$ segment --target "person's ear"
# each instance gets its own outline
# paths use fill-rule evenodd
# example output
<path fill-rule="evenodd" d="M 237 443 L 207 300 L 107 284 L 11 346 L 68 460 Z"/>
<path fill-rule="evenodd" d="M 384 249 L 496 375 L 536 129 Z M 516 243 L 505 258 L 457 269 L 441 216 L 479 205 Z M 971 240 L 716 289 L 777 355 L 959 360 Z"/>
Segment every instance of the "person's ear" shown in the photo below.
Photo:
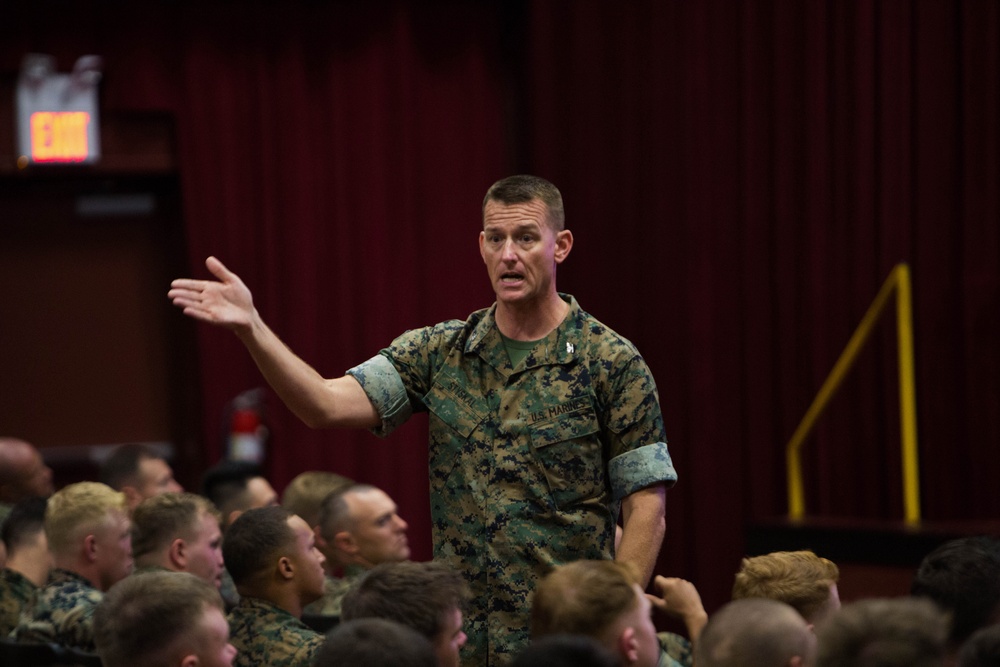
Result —
<path fill-rule="evenodd" d="M 333 541 L 334 547 L 341 551 L 350 555 L 354 555 L 358 552 L 359 548 L 353 535 L 347 531 L 341 531 L 335 535 Z"/>
<path fill-rule="evenodd" d="M 479 239 L 478 243 L 481 256 L 485 262 L 486 259 L 485 254 L 485 232 L 481 231 L 479 235 Z"/>
<path fill-rule="evenodd" d="M 182 659 L 180 663 L 180 667 L 197 667 L 200 665 L 200 661 L 197 655 L 191 654 L 186 656 Z"/>
<path fill-rule="evenodd" d="M 138 490 L 134 487 L 129 485 L 124 485 L 120 491 L 125 495 L 128 507 L 134 508 L 142 501 L 142 497 Z"/>
<path fill-rule="evenodd" d="M 177 538 L 169 545 L 168 555 L 170 562 L 183 571 L 186 567 L 186 544 L 182 538 Z"/>
<path fill-rule="evenodd" d="M 556 242 L 555 246 L 554 257 L 556 264 L 560 264 L 568 257 L 573 245 L 573 236 L 571 230 L 565 229 L 556 233 Z"/>
<path fill-rule="evenodd" d="M 226 525 L 231 526 L 235 521 L 243 512 L 243 510 L 232 510 L 228 516 Z"/>
<path fill-rule="evenodd" d="M 96 560 L 98 548 L 97 544 L 96 535 L 90 534 L 84 538 L 83 545 L 84 558 L 89 562 L 93 562 Z"/>
<path fill-rule="evenodd" d="M 279 577 L 288 580 L 292 579 L 294 577 L 295 571 L 294 565 L 288 557 L 284 556 L 278 560 L 277 570 Z"/>
<path fill-rule="evenodd" d="M 618 639 L 618 644 L 619 652 L 629 664 L 636 662 L 639 658 L 638 643 L 635 630 L 631 627 L 626 627 Z"/>
<path fill-rule="evenodd" d="M 789 667 L 802 667 L 803 663 L 803 660 L 801 656 L 795 656 L 790 659 L 789 663 Z"/>

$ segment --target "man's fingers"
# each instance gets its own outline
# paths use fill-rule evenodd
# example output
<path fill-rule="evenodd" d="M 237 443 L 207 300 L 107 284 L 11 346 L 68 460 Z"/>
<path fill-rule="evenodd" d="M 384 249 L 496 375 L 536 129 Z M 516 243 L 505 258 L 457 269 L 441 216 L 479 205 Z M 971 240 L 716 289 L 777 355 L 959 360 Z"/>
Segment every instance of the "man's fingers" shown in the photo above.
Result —
<path fill-rule="evenodd" d="M 211 256 L 206 259 L 206 268 L 216 277 L 223 282 L 231 282 L 236 276 L 226 268 L 224 264 L 214 256 Z"/>

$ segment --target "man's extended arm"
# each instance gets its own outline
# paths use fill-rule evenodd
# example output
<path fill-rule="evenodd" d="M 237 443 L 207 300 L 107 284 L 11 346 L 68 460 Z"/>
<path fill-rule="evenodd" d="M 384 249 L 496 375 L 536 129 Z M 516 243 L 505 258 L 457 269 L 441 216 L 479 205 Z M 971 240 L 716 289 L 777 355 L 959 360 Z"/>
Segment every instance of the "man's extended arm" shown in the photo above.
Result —
<path fill-rule="evenodd" d="M 354 378 L 347 376 L 327 380 L 291 351 L 263 321 L 253 305 L 251 293 L 238 276 L 230 271 L 215 257 L 206 259 L 206 267 L 219 281 L 179 279 L 172 282 L 168 297 L 190 317 L 232 330 L 246 346 L 265 379 L 283 401 L 303 422 L 314 428 L 334 426 L 370 428 L 380 424 L 380 417 L 362 388 Z"/>
<path fill-rule="evenodd" d="M 665 532 L 665 484 L 657 484 L 629 494 L 622 501 L 622 511 L 623 527 L 621 540 L 617 550 L 615 560 L 619 562 L 631 563 L 635 567 L 637 575 L 641 577 L 639 583 L 644 588 L 648 585 L 654 569 Z"/>

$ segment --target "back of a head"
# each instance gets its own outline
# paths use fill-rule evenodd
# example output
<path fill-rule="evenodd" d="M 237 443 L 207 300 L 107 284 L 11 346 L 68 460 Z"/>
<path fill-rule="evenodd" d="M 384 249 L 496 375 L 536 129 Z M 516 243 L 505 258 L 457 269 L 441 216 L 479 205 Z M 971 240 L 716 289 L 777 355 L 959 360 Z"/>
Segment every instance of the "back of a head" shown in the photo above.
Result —
<path fill-rule="evenodd" d="M 377 618 L 365 618 L 343 622 L 329 632 L 313 663 L 314 667 L 437 667 L 438 661 L 431 642 L 415 630 L 398 622 Z"/>
<path fill-rule="evenodd" d="M 288 484 L 284 490 L 281 503 L 288 511 L 301 517 L 312 527 L 316 526 L 319 522 L 320 510 L 323 501 L 328 495 L 353 484 L 352 480 L 333 473 L 322 471 L 307 471 L 298 475 Z"/>
<path fill-rule="evenodd" d="M 351 494 L 366 493 L 373 490 L 377 490 L 377 487 L 362 483 L 352 483 L 335 490 L 324 497 L 320 505 L 317 524 L 320 529 L 320 533 L 328 542 L 333 540 L 338 532 L 345 531 L 351 531 L 354 527 L 354 523 L 347 497 Z"/>
<path fill-rule="evenodd" d="M 150 554 L 157 554 L 168 548 L 173 541 L 179 537 L 188 540 L 196 532 L 201 518 L 207 514 L 219 519 L 219 513 L 207 498 L 188 492 L 174 492 L 154 496 L 140 502 L 133 512 L 132 519 L 132 549 L 134 558 L 138 560 Z"/>
<path fill-rule="evenodd" d="M 785 667 L 791 664 L 810 664 L 815 650 L 815 637 L 805 621 L 791 606 L 781 602 L 764 598 L 748 598 L 730 602 L 710 617 L 695 646 L 695 663 L 700 667 Z"/>
<path fill-rule="evenodd" d="M 246 586 L 251 586 L 274 567 L 277 561 L 295 543 L 295 534 L 287 522 L 292 515 L 279 505 L 248 510 L 239 516 L 228 529 L 223 544 L 223 559 L 233 580 L 241 590 Z"/>
<path fill-rule="evenodd" d="M 47 499 L 35 497 L 23 500 L 14 505 L 10 513 L 2 523 L 2 540 L 7 550 L 8 556 L 14 556 L 21 547 L 34 543 L 38 538 L 39 533 L 44 532 L 44 521 L 47 503 Z"/>
<path fill-rule="evenodd" d="M 157 459 L 162 458 L 158 451 L 148 445 L 140 443 L 130 443 L 116 447 L 101 465 L 99 473 L 99 480 L 108 486 L 119 491 L 128 485 L 135 486 L 139 481 L 139 469 L 142 461 L 148 459 Z"/>
<path fill-rule="evenodd" d="M 631 570 L 619 563 L 602 560 L 580 560 L 556 567 L 537 586 L 532 602 L 530 627 L 532 639 L 559 634 L 585 635 L 603 641 L 616 620 L 636 606 L 635 578 Z"/>
<path fill-rule="evenodd" d="M 467 586 L 461 574 L 444 564 L 435 562 L 416 562 L 404 561 L 377 565 L 349 590 L 343 599 L 341 617 L 345 621 L 367 618 L 381 618 L 399 622 L 412 628 L 431 641 L 435 641 L 442 630 L 446 614 L 455 609 L 463 609 L 468 597 Z"/>
<path fill-rule="evenodd" d="M 620 663 L 619 658 L 609 651 L 596 639 L 580 635 L 550 635 L 533 641 L 529 646 L 516 656 L 510 667 L 618 667 Z"/>
<path fill-rule="evenodd" d="M 249 508 L 249 493 L 247 487 L 249 481 L 254 478 L 263 476 L 261 468 L 256 464 L 246 461 L 224 461 L 207 470 L 203 476 L 202 485 L 202 494 L 210 500 L 218 509 L 224 518 L 234 511 L 244 511 Z"/>
<path fill-rule="evenodd" d="M 206 608 L 213 607 L 221 611 L 223 602 L 216 589 L 193 575 L 183 573 L 158 571 L 136 574 L 125 578 L 110 588 L 94 613 L 94 631 L 97 650 L 105 667 L 130 667 L 134 665 L 166 666 L 179 663 L 178 656 L 199 652 L 197 627 Z"/>
<path fill-rule="evenodd" d="M 80 482 L 64 487 L 48 499 L 45 517 L 45 531 L 50 549 L 55 556 L 72 553 L 78 546 L 78 542 L 88 533 L 103 524 L 114 511 L 127 513 L 126 496 L 104 484 L 96 482 Z"/>
<path fill-rule="evenodd" d="M 832 588 L 839 581 L 839 570 L 834 563 L 807 550 L 774 552 L 756 557 L 744 558 L 735 577 L 732 599 L 765 598 L 783 602 L 793 607 L 810 623 L 815 623 L 832 603 Z"/>
<path fill-rule="evenodd" d="M 957 667 L 995 667 L 1000 664 L 1000 625 L 993 625 L 977 631 L 964 643 L 958 656 Z"/>
<path fill-rule="evenodd" d="M 847 604 L 818 630 L 817 667 L 940 667 L 945 659 L 949 616 L 929 600 L 909 597 L 890 599 L 878 598 L 861 600 Z"/>
<path fill-rule="evenodd" d="M 957 646 L 964 642 L 973 632 L 994 622 L 1000 614 L 1000 539 L 984 536 L 976 536 L 949 541 L 935 549 L 922 560 L 911 586 L 911 595 L 931 598 L 938 606 L 952 613 L 953 624 L 950 635 L 951 645 Z"/>

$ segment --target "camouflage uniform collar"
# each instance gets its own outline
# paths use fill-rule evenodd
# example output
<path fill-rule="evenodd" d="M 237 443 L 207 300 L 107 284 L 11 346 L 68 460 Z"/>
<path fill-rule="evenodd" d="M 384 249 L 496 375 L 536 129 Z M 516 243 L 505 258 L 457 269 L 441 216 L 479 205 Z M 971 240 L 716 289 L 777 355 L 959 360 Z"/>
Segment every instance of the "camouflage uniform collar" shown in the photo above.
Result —
<path fill-rule="evenodd" d="M 559 297 L 569 304 L 570 309 L 563 321 L 551 332 L 537 344 L 535 349 L 526 361 L 526 368 L 547 364 L 562 364 L 571 362 L 575 357 L 576 350 L 580 347 L 581 329 L 581 318 L 584 314 L 577 301 L 572 295 L 560 292 Z M 475 354 L 490 362 L 495 368 L 511 370 L 504 344 L 495 320 L 496 302 L 490 308 L 479 312 L 481 318 L 473 327 L 466 341 L 465 354 Z"/>
<path fill-rule="evenodd" d="M 6 567 L 1 569 L 0 570 L 0 580 L 8 582 L 12 586 L 28 588 L 34 590 L 38 588 L 33 582 L 20 572 Z"/>
<path fill-rule="evenodd" d="M 278 614 L 285 615 L 291 618 L 295 618 L 291 613 L 272 602 L 266 599 L 248 596 L 242 596 L 237 606 L 246 609 L 257 609 L 264 610 Z"/>
<path fill-rule="evenodd" d="M 53 568 L 50 572 L 47 582 L 47 585 L 57 584 L 69 582 L 73 582 L 81 584 L 91 588 L 95 588 L 88 579 L 77 573 L 63 568 Z"/>
<path fill-rule="evenodd" d="M 343 567 L 343 579 L 347 580 L 350 579 L 354 579 L 366 573 L 369 570 L 358 564 L 351 564 Z"/>

